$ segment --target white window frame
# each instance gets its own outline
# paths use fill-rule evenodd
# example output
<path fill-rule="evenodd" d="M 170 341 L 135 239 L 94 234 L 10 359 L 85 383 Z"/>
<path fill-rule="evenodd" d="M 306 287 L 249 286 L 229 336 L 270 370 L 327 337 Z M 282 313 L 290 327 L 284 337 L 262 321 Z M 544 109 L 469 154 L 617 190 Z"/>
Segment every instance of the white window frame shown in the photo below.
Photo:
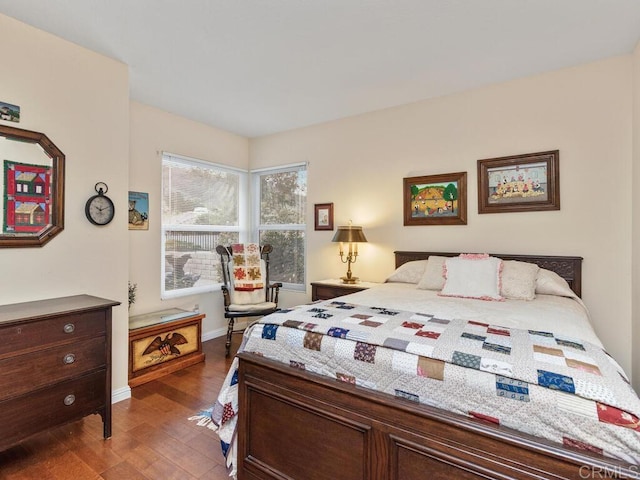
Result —
<path fill-rule="evenodd" d="M 302 167 L 308 172 L 308 162 L 302 162 L 300 163 L 290 164 L 281 166 L 256 169 L 250 171 L 251 190 L 250 188 L 252 210 L 251 214 L 252 224 L 251 233 L 250 238 L 255 242 L 259 241 L 259 232 L 266 230 L 296 230 L 305 232 L 304 241 L 304 248 L 306 253 L 307 249 L 306 222 L 302 224 L 272 224 L 264 225 L 260 224 L 260 176 L 267 174 L 273 174 L 298 170 Z M 305 253 L 304 260 L 304 276 L 302 284 L 284 283 L 282 289 L 302 292 L 306 291 L 307 265 L 307 257 L 309 256 Z"/>
<path fill-rule="evenodd" d="M 166 267 L 165 260 L 165 241 L 166 233 L 173 231 L 196 232 L 239 232 L 239 242 L 245 242 L 248 236 L 248 217 L 247 213 L 249 197 L 248 171 L 238 168 L 167 152 L 162 152 L 162 165 L 164 166 L 165 159 L 189 165 L 219 170 L 240 175 L 240 183 L 238 203 L 239 218 L 237 226 L 215 225 L 184 225 L 166 224 L 161 220 L 161 275 L 160 279 L 161 287 L 161 299 L 168 299 L 211 292 L 221 289 L 222 282 L 198 287 L 190 287 L 177 290 L 165 291 L 165 284 Z M 163 200 L 161 192 L 160 198 L 161 204 Z M 160 192 L 165 190 L 163 184 Z"/>

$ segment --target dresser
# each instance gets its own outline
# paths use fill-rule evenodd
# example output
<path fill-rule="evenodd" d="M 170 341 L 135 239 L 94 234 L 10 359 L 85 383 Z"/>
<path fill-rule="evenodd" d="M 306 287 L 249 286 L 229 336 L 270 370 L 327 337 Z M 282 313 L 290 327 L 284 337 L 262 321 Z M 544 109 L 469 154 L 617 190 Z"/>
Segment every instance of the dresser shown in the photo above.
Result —
<path fill-rule="evenodd" d="M 72 296 L 0 306 L 0 452 L 30 436 L 56 426 L 77 420 L 91 414 L 100 414 L 103 421 L 105 439 L 111 437 L 111 311 L 119 302 L 87 295 Z"/>

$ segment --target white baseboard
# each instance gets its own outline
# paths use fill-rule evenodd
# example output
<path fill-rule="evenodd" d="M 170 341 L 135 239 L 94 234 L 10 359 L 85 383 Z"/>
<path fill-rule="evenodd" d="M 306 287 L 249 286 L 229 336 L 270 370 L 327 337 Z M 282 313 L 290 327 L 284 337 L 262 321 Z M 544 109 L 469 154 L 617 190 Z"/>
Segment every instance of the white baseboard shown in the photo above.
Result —
<path fill-rule="evenodd" d="M 112 392 L 112 404 L 114 404 L 127 399 L 131 398 L 131 388 L 129 386 L 113 391 Z"/>
<path fill-rule="evenodd" d="M 202 341 L 205 341 L 220 337 L 226 335 L 226 328 L 224 327 L 222 328 L 216 329 L 202 334 Z"/>
<path fill-rule="evenodd" d="M 227 327 L 222 327 L 202 334 L 202 341 L 212 340 L 212 339 L 220 337 L 225 336 L 227 332 Z M 246 328 L 257 321 L 254 319 L 248 318 L 244 320 L 236 320 L 236 332 L 240 329 Z"/>

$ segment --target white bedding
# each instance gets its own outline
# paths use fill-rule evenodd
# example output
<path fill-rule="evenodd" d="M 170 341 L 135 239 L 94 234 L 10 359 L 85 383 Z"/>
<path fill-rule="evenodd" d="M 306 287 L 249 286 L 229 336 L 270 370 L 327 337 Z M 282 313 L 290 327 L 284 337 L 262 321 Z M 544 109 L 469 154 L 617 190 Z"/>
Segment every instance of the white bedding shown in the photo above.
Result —
<path fill-rule="evenodd" d="M 464 318 L 506 327 L 557 332 L 565 336 L 583 340 L 598 346 L 602 346 L 590 323 L 589 314 L 582 301 L 578 297 L 572 298 L 538 294 L 535 299 L 530 301 L 520 300 L 486 301 L 438 296 L 437 291 L 418 289 L 415 284 L 401 283 L 383 283 L 378 286 L 342 297 L 340 300 L 367 306 L 377 306 L 417 312 L 426 312 L 450 318 Z"/>

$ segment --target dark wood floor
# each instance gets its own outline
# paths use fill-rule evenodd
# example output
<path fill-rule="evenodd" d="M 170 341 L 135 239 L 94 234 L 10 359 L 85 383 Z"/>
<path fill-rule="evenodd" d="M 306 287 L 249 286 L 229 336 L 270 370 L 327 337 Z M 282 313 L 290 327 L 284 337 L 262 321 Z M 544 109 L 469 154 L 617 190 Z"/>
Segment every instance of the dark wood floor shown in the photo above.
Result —
<path fill-rule="evenodd" d="M 202 343 L 206 361 L 132 389 L 132 398 L 113 405 L 113 436 L 107 440 L 102 439 L 102 422 L 98 414 L 34 437 L 17 446 L 0 453 L 0 479 L 69 480 L 193 480 L 197 479 L 218 480 L 228 479 L 217 436 L 212 430 L 198 426 L 187 418 L 199 410 L 208 407 L 214 402 L 231 360 L 224 357 L 224 337 Z M 234 348 L 239 344 L 240 336 L 234 334 Z"/>

